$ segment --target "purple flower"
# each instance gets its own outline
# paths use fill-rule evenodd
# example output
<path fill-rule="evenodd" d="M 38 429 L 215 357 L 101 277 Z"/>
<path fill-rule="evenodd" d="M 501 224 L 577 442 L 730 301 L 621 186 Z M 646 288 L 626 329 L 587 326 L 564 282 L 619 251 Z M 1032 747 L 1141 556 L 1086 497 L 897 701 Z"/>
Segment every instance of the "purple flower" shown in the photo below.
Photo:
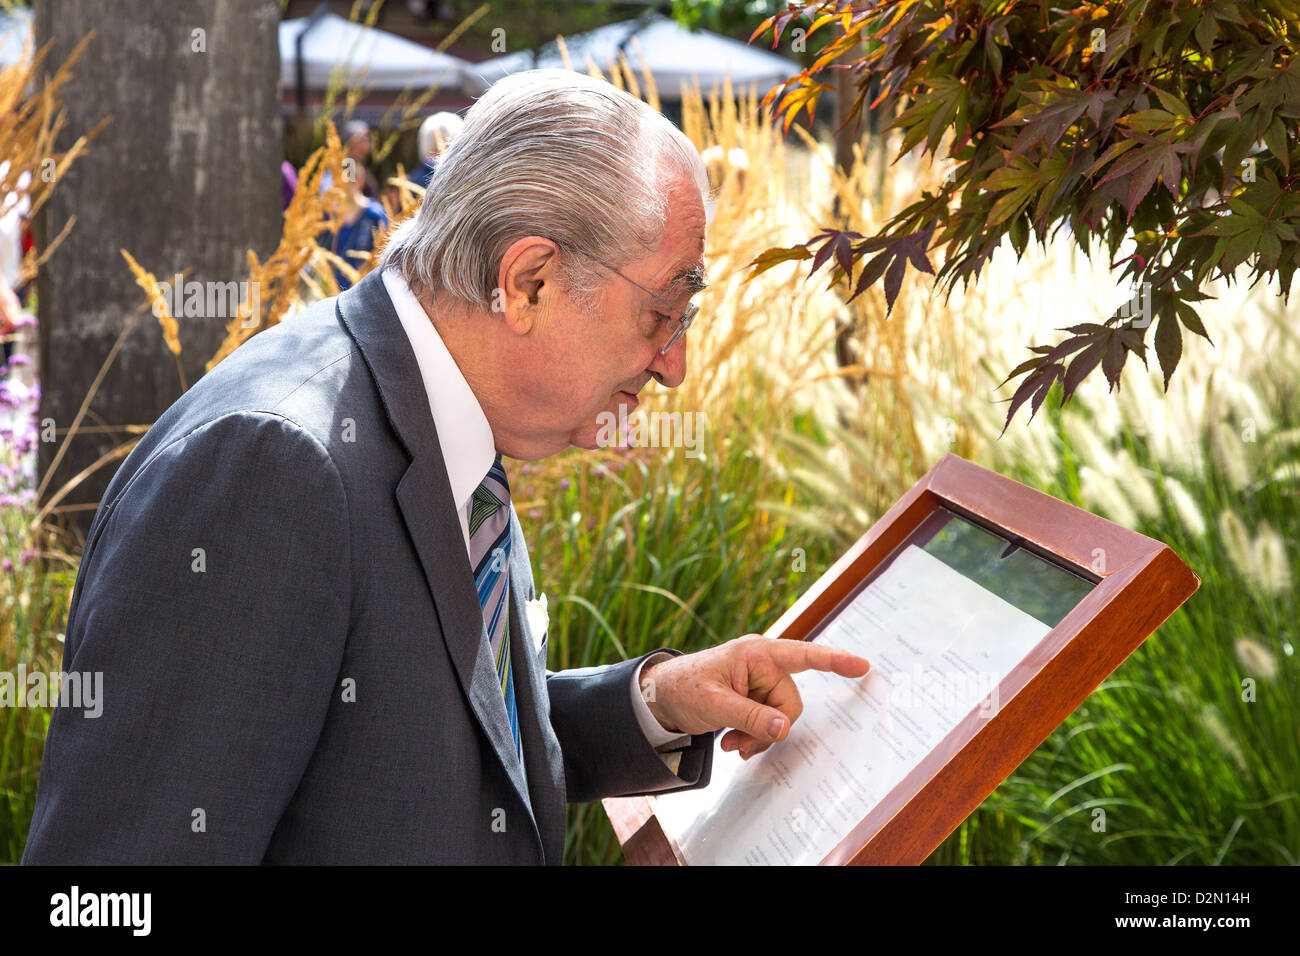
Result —
<path fill-rule="evenodd" d="M 30 359 L 27 355 L 20 353 L 15 353 L 10 358 L 10 366 L 21 366 L 30 364 Z"/>
<path fill-rule="evenodd" d="M 570 483 L 569 479 L 565 478 L 559 482 L 559 486 L 562 490 L 566 490 L 570 488 Z"/>
<path fill-rule="evenodd" d="M 37 316 L 32 314 L 25 314 L 16 319 L 13 324 L 16 328 L 33 327 L 38 324 Z"/>
<path fill-rule="evenodd" d="M 6 556 L 0 563 L 0 569 L 6 572 L 11 572 L 13 568 L 12 560 Z"/>
<path fill-rule="evenodd" d="M 35 556 L 35 551 L 30 549 L 24 549 L 20 555 L 20 560 L 23 565 L 26 565 L 31 563 Z"/>
<path fill-rule="evenodd" d="M 541 509 L 534 508 L 529 510 L 529 517 L 533 519 L 539 519 L 544 515 Z"/>

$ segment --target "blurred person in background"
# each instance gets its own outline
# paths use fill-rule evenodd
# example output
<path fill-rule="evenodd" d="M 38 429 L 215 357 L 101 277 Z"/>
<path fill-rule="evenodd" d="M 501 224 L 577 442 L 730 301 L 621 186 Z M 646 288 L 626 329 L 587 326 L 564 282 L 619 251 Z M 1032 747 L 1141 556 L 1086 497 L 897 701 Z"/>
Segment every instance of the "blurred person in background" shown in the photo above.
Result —
<path fill-rule="evenodd" d="M 361 191 L 367 197 L 374 199 L 378 197 L 380 192 L 378 181 L 365 164 L 371 153 L 373 144 L 371 130 L 368 124 L 361 120 L 351 120 L 344 125 L 343 134 L 347 157 L 354 165 L 353 175 L 361 185 Z"/>
<path fill-rule="evenodd" d="M 14 341 L 18 327 L 17 323 L 22 311 L 20 301 L 6 282 L 0 285 L 0 337 L 3 341 L 3 359 L 0 363 L 0 379 L 8 373 L 10 359 L 14 350 Z"/>
<path fill-rule="evenodd" d="M 297 171 L 290 160 L 284 159 L 281 166 L 282 182 L 282 209 L 287 210 L 297 190 L 298 184 L 298 176 Z"/>
<path fill-rule="evenodd" d="M 14 187 L 0 198 L 0 337 L 3 347 L 0 375 L 6 372 L 14 350 L 18 318 L 22 313 L 21 303 L 27 286 L 22 277 L 22 264 L 26 249 L 25 229 L 30 203 L 27 193 L 31 182 L 31 173 L 25 171 L 15 180 Z M 10 168 L 9 160 L 0 161 L 0 183 L 5 182 Z"/>
<path fill-rule="evenodd" d="M 376 232 L 387 228 L 389 221 L 382 204 L 364 194 L 362 178 L 358 177 L 349 184 L 348 200 L 342 223 L 329 241 L 329 248 L 350 265 L 357 266 L 373 250 Z M 341 292 L 351 286 L 351 281 L 336 264 L 333 271 Z"/>
<path fill-rule="evenodd" d="M 420 166 L 412 172 L 409 178 L 411 182 L 426 189 L 435 172 L 437 160 L 450 144 L 452 140 L 463 128 L 463 119 L 457 114 L 444 111 L 432 115 L 423 121 L 418 134 L 418 147 L 422 161 Z"/>
<path fill-rule="evenodd" d="M 370 127 L 366 122 L 359 120 L 351 120 L 344 124 L 341 135 L 345 151 L 344 166 L 345 176 L 360 182 L 362 194 L 369 198 L 376 198 L 380 195 L 379 183 L 367 166 L 366 161 L 372 149 L 372 139 Z M 333 174 L 327 169 L 321 176 L 319 188 L 322 193 L 333 185 Z"/>

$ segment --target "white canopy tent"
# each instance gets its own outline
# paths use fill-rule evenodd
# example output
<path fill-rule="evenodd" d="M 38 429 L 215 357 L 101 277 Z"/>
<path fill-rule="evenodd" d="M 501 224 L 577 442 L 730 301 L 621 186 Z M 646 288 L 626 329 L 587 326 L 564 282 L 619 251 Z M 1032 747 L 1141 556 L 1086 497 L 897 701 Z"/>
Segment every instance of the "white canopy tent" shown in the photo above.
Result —
<path fill-rule="evenodd" d="M 279 27 L 282 87 L 287 90 L 296 88 L 298 81 L 298 36 L 307 30 L 303 43 L 303 78 L 306 89 L 327 89 L 334 70 L 340 66 L 340 81 L 344 86 L 373 90 L 423 89 L 435 86 L 452 91 L 461 89 L 462 70 L 470 65 L 468 61 L 438 52 L 393 34 L 353 22 L 329 12 L 316 16 L 281 21 Z"/>
<path fill-rule="evenodd" d="M 728 75 L 736 93 L 755 86 L 760 94 L 800 71 L 800 64 L 763 49 L 706 31 L 691 31 L 671 19 L 657 15 L 604 26 L 584 34 L 563 37 L 573 68 L 586 73 L 589 57 L 604 73 L 617 62 L 620 48 L 640 83 L 643 72 L 648 68 L 662 100 L 680 100 L 683 86 L 689 88 L 698 80 L 700 90 L 706 97 L 719 89 Z M 468 65 L 463 71 L 465 92 L 478 96 L 498 79 L 513 73 L 536 68 L 562 68 L 566 65 L 555 43 L 548 44 L 535 55 L 533 51 L 523 51 Z"/>
<path fill-rule="evenodd" d="M 32 13 L 29 7 L 14 7 L 7 11 L 0 9 L 0 66 L 11 66 L 26 62 L 31 58 L 23 56 L 25 52 L 30 53 L 33 48 L 28 46 L 32 40 Z"/>

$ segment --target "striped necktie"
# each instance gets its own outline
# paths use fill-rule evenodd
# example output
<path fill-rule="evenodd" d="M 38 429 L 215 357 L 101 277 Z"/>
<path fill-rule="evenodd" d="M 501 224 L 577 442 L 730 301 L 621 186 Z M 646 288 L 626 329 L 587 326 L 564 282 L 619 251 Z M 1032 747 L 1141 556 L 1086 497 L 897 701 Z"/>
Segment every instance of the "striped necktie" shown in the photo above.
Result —
<path fill-rule="evenodd" d="M 509 486 L 499 453 L 487 475 L 474 492 L 469 523 L 470 539 L 470 560 L 496 674 L 503 696 L 517 752 L 522 766 L 523 758 L 510 659 L 509 620 L 509 586 L 510 529 Z"/>

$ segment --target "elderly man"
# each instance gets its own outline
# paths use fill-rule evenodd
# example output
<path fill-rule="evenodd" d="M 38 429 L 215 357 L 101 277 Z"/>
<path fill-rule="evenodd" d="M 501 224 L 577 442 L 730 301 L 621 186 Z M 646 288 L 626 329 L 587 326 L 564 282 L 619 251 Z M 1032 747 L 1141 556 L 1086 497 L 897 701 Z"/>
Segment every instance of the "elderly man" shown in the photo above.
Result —
<path fill-rule="evenodd" d="M 346 292 L 257 335 L 195 385 L 157 421 L 114 476 L 90 530 L 67 626 L 64 670 L 103 673 L 102 715 L 94 720 L 60 707 L 50 729 L 25 863 L 559 863 L 566 802 L 707 785 L 714 731 L 730 727 L 723 744 L 750 756 L 785 737 L 801 706 L 791 674 L 810 667 L 861 677 L 867 661 L 820 645 L 745 636 L 691 656 L 665 650 L 605 667 L 547 672 L 547 636 L 526 606 L 536 598 L 526 545 L 511 504 L 502 458 L 537 460 L 573 445 L 595 448 L 599 416 L 632 405 L 649 380 L 671 388 L 684 380 L 688 299 L 703 285 L 704 169 L 689 141 L 660 115 L 614 87 L 565 71 L 533 71 L 502 80 L 472 107 L 418 214 L 391 239 L 381 268 Z"/>

